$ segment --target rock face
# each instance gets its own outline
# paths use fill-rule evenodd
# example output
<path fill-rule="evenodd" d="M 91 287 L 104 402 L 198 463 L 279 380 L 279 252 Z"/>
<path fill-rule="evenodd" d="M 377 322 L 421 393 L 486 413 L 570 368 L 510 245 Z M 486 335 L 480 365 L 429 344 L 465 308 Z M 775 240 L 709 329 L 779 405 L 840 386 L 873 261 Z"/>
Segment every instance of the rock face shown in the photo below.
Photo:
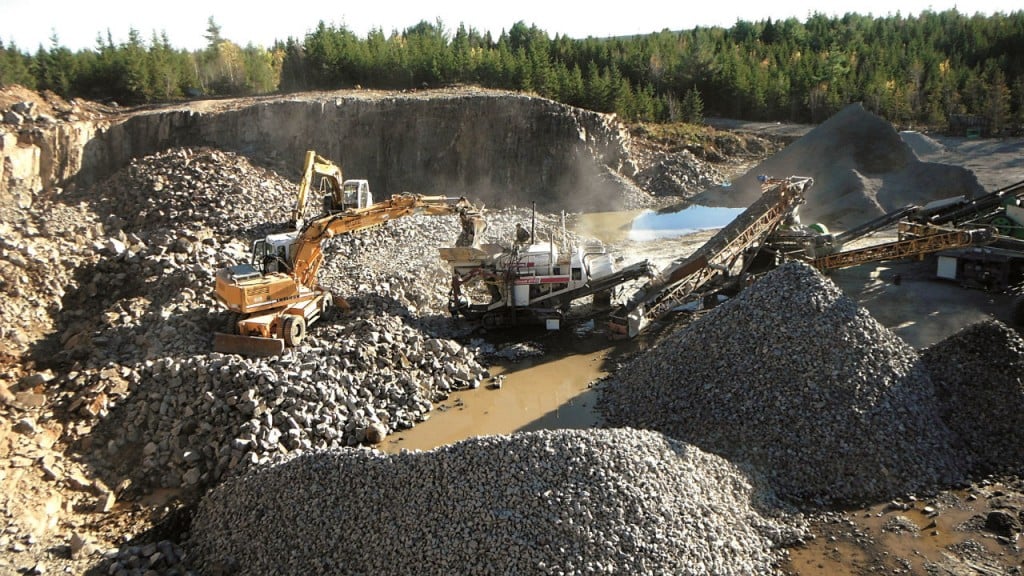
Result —
<path fill-rule="evenodd" d="M 780 496 L 816 501 L 886 498 L 958 477 L 963 469 L 951 446 L 954 438 L 939 419 L 932 385 L 914 350 L 882 326 L 829 281 L 805 264 L 793 262 L 779 267 L 748 288 L 618 371 L 602 388 L 599 407 L 611 425 L 653 429 L 739 462 L 748 462 L 763 472 Z"/>
<path fill-rule="evenodd" d="M 1018 333 L 1004 324 L 993 320 L 972 325 L 923 351 L 922 358 L 934 382 L 942 416 L 948 427 L 959 435 L 983 472 L 1006 472 L 1018 474 L 1024 472 L 1024 428 L 1021 424 L 1021 417 L 1024 412 L 1024 383 L 1020 380 L 1024 369 L 1024 341 Z"/>
<path fill-rule="evenodd" d="M 787 527 L 767 516 L 777 502 L 734 466 L 720 458 L 652 432 L 621 430 L 560 430 L 474 438 L 428 452 L 406 452 L 390 456 L 362 449 L 309 453 L 259 469 L 218 486 L 202 500 L 195 516 L 186 552 L 202 573 L 281 574 L 567 574 L 764 574 L 772 571 L 776 558 L 771 550 L 800 529 Z"/>
<path fill-rule="evenodd" d="M 4 163 L 14 168 L 5 172 L 2 197 L 57 186 L 87 186 L 116 172 L 132 159 L 177 146 L 211 146 L 299 168 L 306 150 L 312 149 L 339 162 L 348 176 L 368 179 L 379 196 L 409 192 L 475 197 L 497 206 L 533 200 L 546 209 L 609 209 L 623 206 L 621 188 L 603 175 L 609 170 L 631 176 L 635 170 L 628 160 L 628 133 L 612 117 L 561 105 L 549 100 L 524 95 L 475 89 L 408 93 L 346 92 L 297 95 L 272 99 L 197 103 L 101 120 L 68 122 L 55 126 L 42 126 L 24 135 L 19 149 L 3 143 Z M 21 148 L 29 148 L 38 165 L 26 165 Z M 31 172 L 34 183 L 19 176 Z"/>

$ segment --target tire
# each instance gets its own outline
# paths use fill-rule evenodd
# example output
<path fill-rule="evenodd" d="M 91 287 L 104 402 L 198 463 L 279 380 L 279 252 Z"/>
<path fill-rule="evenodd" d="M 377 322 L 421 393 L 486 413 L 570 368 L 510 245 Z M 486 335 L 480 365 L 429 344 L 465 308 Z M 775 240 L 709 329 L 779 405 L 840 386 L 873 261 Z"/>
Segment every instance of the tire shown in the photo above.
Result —
<path fill-rule="evenodd" d="M 306 335 L 306 322 L 304 317 L 293 315 L 289 315 L 282 321 L 282 337 L 286 345 L 292 347 L 299 345 Z"/>

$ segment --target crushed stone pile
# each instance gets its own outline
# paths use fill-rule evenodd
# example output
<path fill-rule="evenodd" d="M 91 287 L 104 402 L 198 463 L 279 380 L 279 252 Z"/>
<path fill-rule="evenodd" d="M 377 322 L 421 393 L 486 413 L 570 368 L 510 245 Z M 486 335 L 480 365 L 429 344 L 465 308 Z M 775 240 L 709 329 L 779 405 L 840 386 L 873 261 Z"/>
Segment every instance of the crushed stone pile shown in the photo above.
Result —
<path fill-rule="evenodd" d="M 965 168 L 920 161 L 911 148 L 890 123 L 856 103 L 849 105 L 790 145 L 754 167 L 727 187 L 716 187 L 701 193 L 695 199 L 696 203 L 714 206 L 746 207 L 757 199 L 756 177 L 760 175 L 779 177 L 794 175 L 814 177 L 815 185 L 806 195 L 806 203 L 800 207 L 800 219 L 807 224 L 821 222 L 831 229 L 845 230 L 909 204 L 923 205 L 930 201 L 961 195 L 971 198 L 985 193 L 975 175 Z"/>
<path fill-rule="evenodd" d="M 914 152 L 918 158 L 925 159 L 934 155 L 943 153 L 947 151 L 946 146 L 927 135 L 917 131 L 907 130 L 898 132 L 900 137 Z"/>
<path fill-rule="evenodd" d="M 725 176 L 713 165 L 696 158 L 690 151 L 684 150 L 675 154 L 659 154 L 659 159 L 637 174 L 635 179 L 642 188 L 656 196 L 689 197 L 707 188 L 721 184 L 726 180 Z"/>
<path fill-rule="evenodd" d="M 474 438 L 431 451 L 385 455 L 369 450 L 345 450 L 303 454 L 225 482 L 206 495 L 198 507 L 185 548 L 194 566 L 203 573 L 286 574 L 586 574 L 761 574 L 773 572 L 777 559 L 773 548 L 803 532 L 797 521 L 785 526 L 771 515 L 779 503 L 730 462 L 654 432 L 621 429 L 544 431 Z"/>
<path fill-rule="evenodd" d="M 940 421 L 931 383 L 914 350 L 880 324 L 829 281 L 804 263 L 790 262 L 774 270 L 747 289 L 623 367 L 601 387 L 598 405 L 609 425 L 653 429 L 738 462 L 748 462 L 764 473 L 779 496 L 814 501 L 844 501 L 886 498 L 959 478 L 963 467 L 951 446 L 954 437 Z"/>
<path fill-rule="evenodd" d="M 1024 383 L 1020 380 L 1024 370 L 1024 339 L 1014 330 L 994 319 L 971 325 L 922 351 L 921 356 L 934 384 L 942 417 L 948 427 L 959 435 L 983 472 L 1006 472 L 1020 474 L 1024 469 L 1024 427 L 1020 424 L 1024 411 Z"/>
<path fill-rule="evenodd" d="M 141 364 L 127 374 L 124 395 L 92 433 L 100 448 L 94 462 L 110 476 L 131 478 L 135 486 L 150 488 L 204 487 L 220 480 L 225 475 L 268 460 L 271 456 L 292 451 L 352 446 L 367 441 L 379 442 L 387 433 L 408 428 L 427 418 L 433 403 L 454 390 L 479 386 L 487 371 L 476 361 L 476 352 L 451 340 L 430 338 L 393 316 L 373 314 L 339 323 L 329 322 L 301 348 L 274 359 L 252 359 L 214 353 L 181 358 L 163 358 Z M 80 375 L 85 388 L 97 385 Z"/>

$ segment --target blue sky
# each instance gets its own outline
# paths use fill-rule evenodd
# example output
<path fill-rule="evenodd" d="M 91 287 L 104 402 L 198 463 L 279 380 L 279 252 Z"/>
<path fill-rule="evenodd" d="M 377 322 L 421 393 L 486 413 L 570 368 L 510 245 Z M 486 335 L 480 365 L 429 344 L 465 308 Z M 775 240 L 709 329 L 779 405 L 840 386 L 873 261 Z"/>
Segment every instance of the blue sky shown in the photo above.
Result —
<path fill-rule="evenodd" d="M 95 47 L 96 36 L 109 30 L 116 44 L 125 41 L 131 28 L 137 29 L 148 42 L 153 32 L 166 32 L 175 48 L 198 49 L 206 44 L 203 37 L 210 15 L 222 27 L 222 36 L 244 46 L 249 43 L 268 46 L 276 39 L 301 38 L 321 20 L 329 24 L 344 25 L 362 37 L 374 27 L 389 32 L 411 26 L 422 20 L 433 22 L 439 17 L 450 31 L 462 23 L 496 35 L 519 20 L 551 33 L 577 37 L 643 34 L 666 29 L 685 29 L 697 26 L 730 26 L 739 19 L 751 21 L 795 17 L 803 21 L 815 10 L 832 16 L 852 12 L 882 16 L 899 12 L 905 16 L 926 10 L 941 11 L 953 8 L 967 14 L 1021 11 L 1020 0 L 976 0 L 970 3 L 931 1 L 890 2 L 875 0 L 819 2 L 796 0 L 778 0 L 757 2 L 722 0 L 711 2 L 653 1 L 572 3 L 530 0 L 495 2 L 486 0 L 429 2 L 402 0 L 392 2 L 308 0 L 293 3 L 233 0 L 209 1 L 185 0 L 163 3 L 116 0 L 101 2 L 57 0 L 42 3 L 37 0 L 0 0 L 0 41 L 7 45 L 14 41 L 21 50 L 33 52 L 41 44 L 49 47 L 49 39 L 55 31 L 61 44 L 74 50 Z"/>

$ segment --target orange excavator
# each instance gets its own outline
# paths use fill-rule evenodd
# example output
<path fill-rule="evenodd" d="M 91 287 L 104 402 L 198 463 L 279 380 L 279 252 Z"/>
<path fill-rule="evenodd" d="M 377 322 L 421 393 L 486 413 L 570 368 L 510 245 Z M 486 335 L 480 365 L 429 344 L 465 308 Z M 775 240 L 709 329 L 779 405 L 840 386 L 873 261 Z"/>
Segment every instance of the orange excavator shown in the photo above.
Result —
<path fill-rule="evenodd" d="M 320 318 L 335 301 L 330 292 L 318 284 L 317 275 L 324 258 L 321 246 L 323 241 L 334 236 L 373 227 L 395 219 L 420 213 L 435 215 L 458 214 L 463 222 L 463 235 L 478 236 L 484 225 L 479 210 L 464 198 L 402 194 L 376 204 L 323 215 L 309 222 L 301 231 L 273 234 L 254 242 L 251 262 L 228 267 L 217 271 L 215 294 L 218 301 L 228 309 L 230 317 L 225 332 L 215 333 L 214 351 L 255 356 L 271 356 L 283 353 L 285 347 L 298 345 L 305 337 L 308 326 Z"/>

